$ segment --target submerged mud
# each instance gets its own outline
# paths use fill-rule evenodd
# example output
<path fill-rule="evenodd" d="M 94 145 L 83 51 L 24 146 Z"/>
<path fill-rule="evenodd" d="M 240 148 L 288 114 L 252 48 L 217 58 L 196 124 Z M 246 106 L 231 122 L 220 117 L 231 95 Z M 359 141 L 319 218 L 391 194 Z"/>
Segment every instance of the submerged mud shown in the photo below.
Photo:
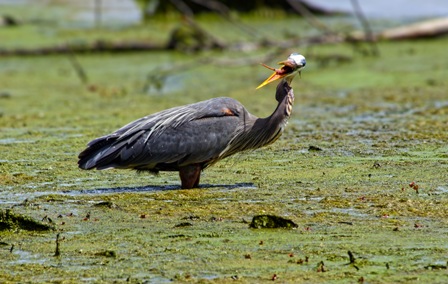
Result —
<path fill-rule="evenodd" d="M 54 230 L 54 228 L 50 225 L 40 222 L 29 217 L 14 213 L 11 209 L 0 210 L 0 231 L 9 230 L 13 230 L 18 229 L 30 231 L 43 231 Z M 46 219 L 44 216 L 44 219 L 48 220 L 48 216 Z M 50 224 L 52 222 L 50 218 Z"/>
<path fill-rule="evenodd" d="M 267 229 L 278 228 L 297 228 L 298 226 L 297 224 L 290 220 L 285 218 L 273 215 L 257 215 L 252 218 L 251 224 L 250 222 L 249 226 L 250 228 L 259 229 L 263 229 L 269 228 Z"/>

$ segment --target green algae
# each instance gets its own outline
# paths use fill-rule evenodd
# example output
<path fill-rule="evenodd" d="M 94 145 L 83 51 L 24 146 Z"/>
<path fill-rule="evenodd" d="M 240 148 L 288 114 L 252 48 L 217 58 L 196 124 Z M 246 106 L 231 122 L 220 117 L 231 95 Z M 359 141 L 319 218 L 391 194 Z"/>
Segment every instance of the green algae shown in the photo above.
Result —
<path fill-rule="evenodd" d="M 88 74 L 90 87 L 83 85 L 65 57 L 53 56 L 41 58 L 1 58 L 0 72 L 1 92 L 9 95 L 0 97 L 0 209 L 14 208 L 15 213 L 37 220 L 51 219 L 57 232 L 9 230 L 0 233 L 0 256 L 3 260 L 0 278 L 2 282 L 86 282 L 177 282 L 226 283 L 235 279 L 244 283 L 272 281 L 273 274 L 281 283 L 341 283 L 365 281 L 371 283 L 444 283 L 446 278 L 448 215 L 448 164 L 447 99 L 446 38 L 433 41 L 380 43 L 381 58 L 364 58 L 345 45 L 313 47 L 313 55 L 349 54 L 351 61 L 320 66 L 313 64 L 313 56 L 302 50 L 309 63 L 301 78 L 293 82 L 296 98 L 293 114 L 282 138 L 265 149 L 237 155 L 204 171 L 200 189 L 182 190 L 177 173 L 165 173 L 155 176 L 115 170 L 97 172 L 77 170 L 77 155 L 91 139 L 110 132 L 132 120 L 164 108 L 226 94 L 241 101 L 251 112 L 260 116 L 267 115 L 273 110 L 272 86 L 258 92 L 253 90 L 267 73 L 258 66 L 227 67 L 208 65 L 172 74 L 179 87 L 160 93 L 144 91 L 147 74 L 171 62 L 189 63 L 207 56 L 225 59 L 232 57 L 246 58 L 247 54 L 212 52 L 188 56 L 178 53 L 85 55 L 77 58 Z M 257 215 L 274 215 L 289 219 L 299 226 L 293 230 L 276 229 L 251 230 L 247 222 Z M 59 256 L 55 258 L 55 236 L 59 232 Z M 272 50 L 260 50 L 251 55 L 264 55 Z M 356 258 L 353 266 L 348 251 Z M 410 185 L 418 184 L 418 192 Z"/>

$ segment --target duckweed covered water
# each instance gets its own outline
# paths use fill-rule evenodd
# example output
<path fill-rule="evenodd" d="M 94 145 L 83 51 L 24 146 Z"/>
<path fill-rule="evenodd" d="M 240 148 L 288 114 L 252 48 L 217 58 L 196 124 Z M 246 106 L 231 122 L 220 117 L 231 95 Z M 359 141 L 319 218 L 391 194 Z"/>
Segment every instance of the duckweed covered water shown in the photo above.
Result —
<path fill-rule="evenodd" d="M 266 117 L 274 108 L 274 85 L 256 92 L 254 88 L 266 77 L 266 70 L 258 66 L 222 67 L 211 64 L 171 74 L 182 88 L 167 89 L 162 93 L 144 91 L 147 74 L 167 64 L 193 62 L 207 56 L 223 59 L 263 55 L 273 50 L 261 50 L 254 53 L 207 53 L 191 56 L 173 53 L 159 53 L 115 55 L 89 55 L 77 57 L 89 76 L 89 87 L 81 84 L 68 59 L 62 56 L 35 58 L 1 58 L 0 92 L 8 95 L 0 96 L 0 209 L 7 209 L 55 227 L 57 231 L 35 232 L 17 229 L 0 231 L 0 280 L 6 282 L 113 282 L 150 283 L 179 282 L 224 283 L 236 280 L 242 283 L 276 281 L 283 283 L 415 283 L 419 282 L 444 283 L 447 277 L 448 221 L 448 116 L 446 38 L 434 41 L 380 43 L 381 57 L 362 57 L 344 45 L 299 50 L 308 60 L 307 69 L 293 83 L 297 101 L 292 118 L 282 138 L 268 148 L 238 155 L 219 163 L 203 173 L 201 189 L 182 190 L 176 172 L 151 176 L 120 170 L 84 171 L 77 169 L 77 155 L 91 139 L 108 133 L 137 118 L 169 107 L 223 95 L 238 99 L 254 114 Z M 250 229 L 249 224 L 254 215 L 273 215 L 287 218 L 299 226 L 295 229 Z M 318 65 L 313 62 L 313 55 L 346 54 L 352 59 L 342 64 Z M 59 232 L 59 256 L 55 256 L 56 236 Z M 288 50 L 275 60 L 285 58 L 292 50 Z"/>

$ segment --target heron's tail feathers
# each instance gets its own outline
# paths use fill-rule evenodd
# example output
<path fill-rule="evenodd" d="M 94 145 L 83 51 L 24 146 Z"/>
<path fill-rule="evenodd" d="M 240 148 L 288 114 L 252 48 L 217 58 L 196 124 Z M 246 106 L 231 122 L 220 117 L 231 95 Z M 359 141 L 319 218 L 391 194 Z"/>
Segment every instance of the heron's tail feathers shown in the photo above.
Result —
<path fill-rule="evenodd" d="M 95 168 L 99 170 L 110 168 L 117 166 L 117 158 L 120 154 L 122 144 L 120 148 L 120 143 L 116 144 L 116 138 L 108 136 L 104 136 L 96 139 L 90 142 L 87 148 L 79 154 L 78 158 L 79 158 L 78 164 L 79 168 L 89 170 Z"/>

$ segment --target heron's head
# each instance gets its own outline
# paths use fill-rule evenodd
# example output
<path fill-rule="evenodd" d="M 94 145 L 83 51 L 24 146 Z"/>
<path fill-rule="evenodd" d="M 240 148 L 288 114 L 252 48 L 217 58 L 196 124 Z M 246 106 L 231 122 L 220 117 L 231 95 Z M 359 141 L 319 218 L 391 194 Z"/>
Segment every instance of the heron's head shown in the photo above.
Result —
<path fill-rule="evenodd" d="M 292 53 L 287 60 L 279 62 L 278 64 L 283 66 L 279 69 L 276 69 L 263 64 L 263 66 L 274 71 L 275 72 L 256 88 L 256 90 L 270 83 L 279 79 L 285 78 L 290 84 L 295 75 L 297 75 L 304 68 L 306 64 L 306 60 L 304 56 L 300 54 L 296 53 Z"/>

